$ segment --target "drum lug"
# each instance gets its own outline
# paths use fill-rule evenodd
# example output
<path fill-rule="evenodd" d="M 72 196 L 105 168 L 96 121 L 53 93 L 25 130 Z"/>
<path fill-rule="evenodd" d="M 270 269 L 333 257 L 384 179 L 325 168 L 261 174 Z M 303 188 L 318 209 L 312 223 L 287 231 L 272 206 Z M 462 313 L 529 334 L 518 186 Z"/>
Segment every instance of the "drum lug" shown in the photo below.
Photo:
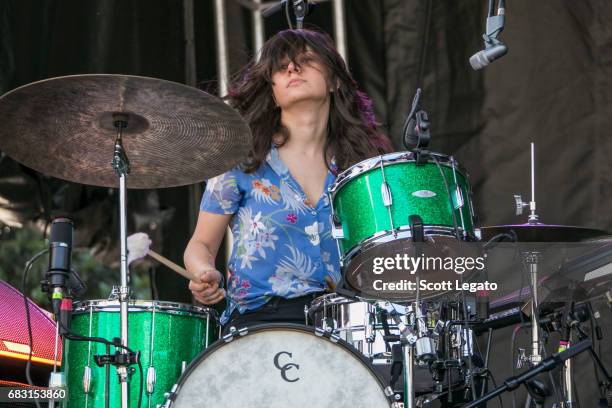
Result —
<path fill-rule="evenodd" d="M 387 182 L 386 181 L 381 184 L 381 193 L 384 207 L 389 207 L 392 205 L 393 199 L 392 201 L 392 196 L 390 188 Z"/>
<path fill-rule="evenodd" d="M 315 329 L 315 335 L 319 337 L 324 337 L 330 340 L 331 342 L 336 343 L 340 340 L 340 337 L 336 334 L 334 334 L 331 328 L 323 329 L 319 327 L 318 327 L 316 328 Z"/>
<path fill-rule="evenodd" d="M 345 238 L 344 233 L 343 226 L 337 215 L 333 214 L 331 217 L 332 233 L 332 237 L 335 239 L 343 239 Z"/>
<path fill-rule="evenodd" d="M 384 390 L 385 395 L 388 397 L 393 397 L 395 393 L 392 387 L 391 386 L 387 386 Z"/>
<path fill-rule="evenodd" d="M 316 327 L 315 330 L 315 335 L 319 337 L 320 337 L 324 336 L 327 331 L 319 327 Z"/>
<path fill-rule="evenodd" d="M 456 184 L 455 186 L 454 193 L 454 200 L 453 205 L 455 209 L 461 209 L 464 205 L 464 199 L 462 191 L 460 186 Z"/>
<path fill-rule="evenodd" d="M 175 399 L 178 391 L 178 384 L 174 384 L 169 392 L 164 393 L 164 397 L 167 401 L 164 407 L 170 407 Z"/>
<path fill-rule="evenodd" d="M 223 341 L 227 343 L 231 342 L 235 337 L 240 336 L 244 336 L 248 334 L 248 328 L 246 327 L 242 327 L 244 328 L 237 329 L 233 326 L 232 325 L 228 334 L 222 337 Z"/>
<path fill-rule="evenodd" d="M 146 391 L 149 395 L 153 394 L 155 388 L 156 380 L 156 372 L 155 368 L 152 366 L 150 367 L 149 367 L 147 371 L 146 382 Z"/>
<path fill-rule="evenodd" d="M 85 366 L 84 370 L 82 383 L 83 387 L 83 393 L 88 394 L 91 390 L 92 372 L 90 366 Z"/>

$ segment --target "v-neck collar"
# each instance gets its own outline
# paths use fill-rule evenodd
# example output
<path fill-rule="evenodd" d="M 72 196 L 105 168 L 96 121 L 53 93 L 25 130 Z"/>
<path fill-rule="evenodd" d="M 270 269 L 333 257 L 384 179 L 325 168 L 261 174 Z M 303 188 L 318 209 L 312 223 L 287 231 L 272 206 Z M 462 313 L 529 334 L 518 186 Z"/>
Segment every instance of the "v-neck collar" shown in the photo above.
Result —
<path fill-rule="evenodd" d="M 266 161 L 275 173 L 277 173 L 281 179 L 288 183 L 295 191 L 299 193 L 304 201 L 307 201 L 307 196 L 298 182 L 294 179 L 285 163 L 281 160 L 277 147 L 273 144 L 266 158 Z M 331 171 L 328 169 L 325 181 L 323 192 L 316 203 L 312 203 L 313 208 L 317 208 L 327 193 L 330 186 L 336 178 L 337 170 L 336 160 L 335 162 L 335 155 L 330 162 Z"/>

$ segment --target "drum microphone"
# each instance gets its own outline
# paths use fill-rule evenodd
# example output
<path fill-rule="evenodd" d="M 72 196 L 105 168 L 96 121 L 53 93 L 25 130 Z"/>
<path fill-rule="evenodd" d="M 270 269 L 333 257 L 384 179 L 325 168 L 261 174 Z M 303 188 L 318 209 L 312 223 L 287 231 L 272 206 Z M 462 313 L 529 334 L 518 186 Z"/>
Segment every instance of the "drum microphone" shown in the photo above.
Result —
<path fill-rule="evenodd" d="M 505 22 L 505 0 L 499 0 L 497 15 L 494 15 L 494 0 L 489 0 L 489 10 L 486 25 L 486 32 L 483 36 L 484 39 L 485 49 L 474 54 L 469 60 L 470 64 L 474 70 L 479 70 L 505 55 L 509 48 L 498 39 L 499 34 L 503 31 Z"/>
<path fill-rule="evenodd" d="M 53 310 L 57 317 L 60 313 L 60 305 L 63 298 L 67 291 L 67 282 L 70 278 L 71 270 L 71 255 L 73 240 L 73 234 L 74 226 L 72 220 L 65 218 L 56 218 L 51 224 L 49 254 L 49 263 L 46 275 L 51 293 Z"/>
<path fill-rule="evenodd" d="M 500 58 L 506 54 L 508 50 L 507 45 L 500 43 L 493 46 L 487 48 L 478 52 L 471 57 L 469 61 L 471 65 L 474 70 L 479 70 L 490 64 L 492 62 Z"/>
<path fill-rule="evenodd" d="M 262 17 L 266 18 L 280 11 L 284 7 L 288 7 L 290 1 L 291 2 L 297 22 L 297 28 L 299 29 L 303 28 L 303 21 L 306 16 L 312 13 L 316 5 L 313 1 L 303 0 L 283 0 L 267 8 L 261 13 Z"/>

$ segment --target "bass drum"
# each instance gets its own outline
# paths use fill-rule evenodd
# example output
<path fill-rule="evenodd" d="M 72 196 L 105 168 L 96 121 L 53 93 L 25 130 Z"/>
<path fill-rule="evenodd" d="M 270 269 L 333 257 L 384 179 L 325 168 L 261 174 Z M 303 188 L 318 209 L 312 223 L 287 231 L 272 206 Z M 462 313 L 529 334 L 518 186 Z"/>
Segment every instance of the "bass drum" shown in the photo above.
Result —
<path fill-rule="evenodd" d="M 390 408 L 392 395 L 387 397 L 380 378 L 375 374 L 367 360 L 348 344 L 336 337 L 311 327 L 291 324 L 266 324 L 233 331 L 201 354 L 191 363 L 166 401 L 165 408 L 185 408 L 200 407 L 223 408 L 248 407 L 285 408 L 308 408 L 316 406 L 333 406 L 337 408 Z"/>

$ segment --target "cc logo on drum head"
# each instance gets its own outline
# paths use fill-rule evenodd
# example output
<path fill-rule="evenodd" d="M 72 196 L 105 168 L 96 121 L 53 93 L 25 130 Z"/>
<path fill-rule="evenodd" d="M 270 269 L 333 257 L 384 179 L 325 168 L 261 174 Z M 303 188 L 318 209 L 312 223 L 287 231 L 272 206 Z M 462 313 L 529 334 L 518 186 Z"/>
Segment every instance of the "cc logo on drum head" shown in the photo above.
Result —
<path fill-rule="evenodd" d="M 299 371 L 299 365 L 294 363 L 288 363 L 281 366 L 279 362 L 280 356 L 284 354 L 288 355 L 291 359 L 292 354 L 285 351 L 281 351 L 274 356 L 274 364 L 280 371 L 281 376 L 285 381 L 290 382 L 295 382 L 299 380 L 299 377 L 292 379 L 287 378 L 286 373 L 289 370 L 295 367 Z"/>

